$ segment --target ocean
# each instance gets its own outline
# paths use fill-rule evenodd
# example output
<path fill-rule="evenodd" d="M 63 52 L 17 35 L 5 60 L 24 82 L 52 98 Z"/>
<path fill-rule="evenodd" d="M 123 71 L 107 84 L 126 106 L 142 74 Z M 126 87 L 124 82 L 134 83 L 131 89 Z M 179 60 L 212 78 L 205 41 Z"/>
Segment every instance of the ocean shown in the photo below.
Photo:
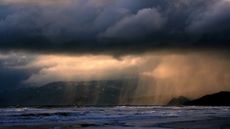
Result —
<path fill-rule="evenodd" d="M 22 108 L 0 108 L 0 129 L 55 129 L 73 129 L 77 128 L 92 129 L 118 129 L 122 128 L 127 129 L 174 129 L 178 128 L 191 129 L 199 128 L 210 129 L 230 129 L 230 107 L 199 107 L 195 106 L 181 107 L 148 106 L 118 106 L 114 107 L 77 107 L 55 108 L 32 108 L 28 107 Z"/>

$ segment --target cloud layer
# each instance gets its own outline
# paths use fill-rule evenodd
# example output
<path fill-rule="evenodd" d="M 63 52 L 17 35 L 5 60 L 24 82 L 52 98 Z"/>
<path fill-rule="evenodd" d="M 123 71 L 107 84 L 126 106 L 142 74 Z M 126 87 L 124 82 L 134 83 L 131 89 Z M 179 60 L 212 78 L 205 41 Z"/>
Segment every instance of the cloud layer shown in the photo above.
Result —
<path fill-rule="evenodd" d="M 230 30 L 230 1 L 226 0 L 174 0 L 170 1 L 166 0 L 112 0 L 108 1 L 104 0 L 68 0 L 64 1 L 60 0 L 56 2 L 49 0 L 34 1 L 24 0 L 3 0 L 0 4 L 0 48 L 3 50 L 19 49 L 24 50 L 34 50 L 43 52 L 58 51 L 79 53 L 108 52 L 112 53 L 115 51 L 132 52 L 145 51 L 151 49 L 157 49 L 163 47 L 186 47 L 191 48 L 208 47 L 228 47 L 230 40 L 229 36 Z"/>
<path fill-rule="evenodd" d="M 194 98 L 207 94 L 222 91 L 230 91 L 230 67 L 229 52 L 224 52 L 210 51 L 208 52 L 193 52 L 180 54 L 176 53 L 163 54 L 149 53 L 134 55 L 129 55 L 123 56 L 118 59 L 107 55 L 73 55 L 71 56 L 67 55 L 43 54 L 35 55 L 27 53 L 0 53 L 0 87 L 2 91 L 25 86 L 43 86 L 50 83 L 62 81 L 67 82 L 71 81 L 75 82 L 79 81 L 106 80 L 136 80 L 135 84 L 137 87 L 133 93 L 133 97 L 139 98 L 145 96 L 152 97 L 153 102 L 156 104 L 166 104 L 172 97 L 183 96 Z"/>

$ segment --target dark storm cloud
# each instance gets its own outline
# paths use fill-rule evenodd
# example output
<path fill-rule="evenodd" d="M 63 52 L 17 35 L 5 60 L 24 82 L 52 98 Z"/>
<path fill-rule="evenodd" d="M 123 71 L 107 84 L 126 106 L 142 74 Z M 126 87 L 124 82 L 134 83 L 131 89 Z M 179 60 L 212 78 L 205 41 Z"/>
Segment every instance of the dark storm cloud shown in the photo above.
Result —
<path fill-rule="evenodd" d="M 29 57 L 24 54 L 17 53 L 7 53 L 9 54 L 0 53 L 0 86 L 1 90 L 16 88 L 22 86 L 22 81 L 30 77 L 30 75 L 38 70 L 38 69 L 35 68 L 31 69 L 24 67 L 28 64 L 33 60 L 33 56 Z"/>
<path fill-rule="evenodd" d="M 20 69 L 12 69 L 4 67 L 0 67 L 0 86 L 1 90 L 10 89 L 22 86 L 22 81 L 26 79 L 30 76 L 31 72 Z"/>
<path fill-rule="evenodd" d="M 50 0 L 38 2 L 23 0 L 16 2 L 9 0 L 0 1 L 0 46 L 2 50 L 12 49 L 33 50 L 44 52 L 57 51 L 81 53 L 106 52 L 122 51 L 127 50 L 131 52 L 145 51 L 150 49 L 169 48 L 178 48 L 183 47 L 191 48 L 202 47 L 206 48 L 221 47 L 228 47 L 230 40 L 229 36 L 230 30 L 230 1 L 224 0 L 172 0 L 173 1 L 165 0 L 113 0 L 109 1 L 103 0 L 76 0 L 58 1 L 56 4 Z"/>

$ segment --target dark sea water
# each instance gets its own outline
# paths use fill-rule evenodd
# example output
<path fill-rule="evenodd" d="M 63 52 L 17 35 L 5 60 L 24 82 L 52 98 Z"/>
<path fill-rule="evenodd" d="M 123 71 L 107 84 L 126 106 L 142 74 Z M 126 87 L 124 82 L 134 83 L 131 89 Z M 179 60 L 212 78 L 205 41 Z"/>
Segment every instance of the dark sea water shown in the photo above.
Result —
<path fill-rule="evenodd" d="M 184 122 L 184 125 L 180 125 L 183 127 L 190 128 L 193 126 L 192 122 L 203 121 L 203 123 L 210 121 L 217 121 L 216 125 L 207 125 L 214 128 L 219 126 L 228 127 L 228 121 L 230 117 L 230 107 L 167 107 L 155 106 L 141 107 L 137 107 L 120 106 L 116 107 L 87 107 L 51 108 L 0 108 L 0 129 L 20 128 L 38 128 L 63 129 L 67 128 L 70 129 L 75 128 L 98 129 L 102 128 L 115 129 L 125 128 L 136 129 L 150 129 L 161 129 L 176 128 L 172 125 L 170 128 L 170 123 L 177 123 Z"/>

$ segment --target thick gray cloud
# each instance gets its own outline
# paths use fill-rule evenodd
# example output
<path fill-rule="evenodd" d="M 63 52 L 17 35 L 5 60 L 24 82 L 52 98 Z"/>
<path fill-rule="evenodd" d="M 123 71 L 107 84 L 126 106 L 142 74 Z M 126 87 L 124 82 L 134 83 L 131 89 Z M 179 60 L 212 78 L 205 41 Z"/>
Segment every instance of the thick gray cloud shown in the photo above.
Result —
<path fill-rule="evenodd" d="M 195 13 L 191 21 L 189 27 L 188 25 L 187 29 L 189 32 L 199 36 L 206 35 L 213 35 L 214 37 L 216 36 L 217 38 L 221 37 L 224 39 L 229 41 L 229 37 L 226 36 L 230 33 L 230 10 L 230 2 L 225 0 L 224 0 L 215 4 L 215 6 L 211 6 L 206 9 L 202 12 L 199 12 Z"/>
<path fill-rule="evenodd" d="M 138 11 L 138 13 L 136 15 L 130 16 L 123 19 L 117 23 L 113 26 L 107 29 L 106 31 L 102 36 L 108 37 L 112 37 L 117 38 L 115 37 L 122 38 L 129 38 L 133 39 L 134 38 L 138 38 L 143 36 L 147 34 L 156 32 L 161 29 L 162 25 L 164 24 L 164 20 L 161 16 L 161 15 L 156 9 L 152 9 L 148 8 L 149 9 L 145 9 Z"/>
<path fill-rule="evenodd" d="M 130 50 L 129 52 L 143 51 L 151 49 L 157 49 L 162 47 L 186 47 L 190 48 L 199 47 L 229 47 L 230 19 L 230 1 L 226 0 L 195 0 L 174 0 L 170 1 L 166 0 L 112 0 L 108 1 L 104 0 L 71 0 L 54 2 L 50 0 L 46 1 L 37 1 L 21 0 L 17 1 L 5 0 L 0 3 L 0 46 L 2 50 L 7 49 L 15 49 L 43 51 L 58 51 L 82 53 L 102 52 L 108 52 Z"/>
<path fill-rule="evenodd" d="M 41 68 L 26 68 L 25 66 L 29 63 L 34 60 L 35 57 L 31 55 L 32 56 L 29 56 L 23 53 L 16 53 L 12 52 L 10 53 L 0 53 L 0 86 L 1 92 L 7 89 L 7 90 L 20 87 L 23 86 L 22 82 L 31 76 L 32 73 L 36 73 Z"/>

